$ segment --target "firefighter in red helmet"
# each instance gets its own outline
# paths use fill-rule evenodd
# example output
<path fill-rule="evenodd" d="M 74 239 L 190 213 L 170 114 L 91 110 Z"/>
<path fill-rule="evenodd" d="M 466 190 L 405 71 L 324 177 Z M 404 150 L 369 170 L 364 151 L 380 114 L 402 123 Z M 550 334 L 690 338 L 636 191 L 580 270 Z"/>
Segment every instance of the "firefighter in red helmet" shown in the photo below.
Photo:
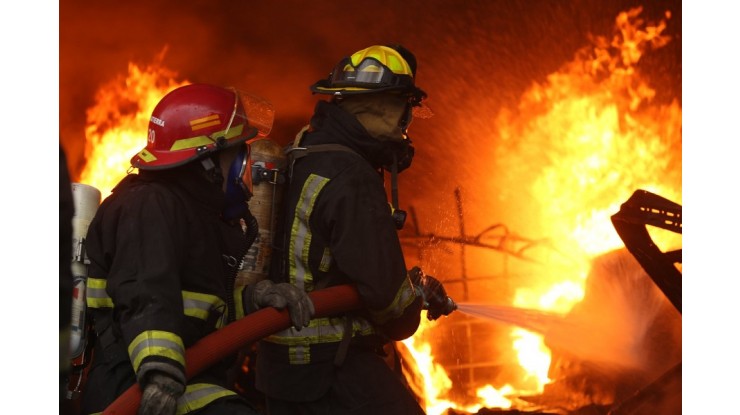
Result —
<path fill-rule="evenodd" d="M 139 170 L 122 179 L 100 206 L 88 229 L 86 247 L 89 260 L 87 303 L 93 321 L 96 337 L 93 359 L 82 399 L 82 414 L 99 413 L 136 382 L 143 390 L 138 414 L 241 414 L 256 413 L 251 405 L 230 389 L 226 383 L 227 371 L 235 360 L 227 359 L 186 381 L 185 350 L 199 340 L 252 310 L 267 306 L 288 307 L 293 324 L 298 330 L 307 324 L 314 311 L 312 302 L 304 293 L 287 284 L 276 284 L 266 281 L 247 287 L 236 286 L 235 278 L 247 250 L 256 236 L 256 223 L 248 208 L 251 178 L 248 140 L 268 133 L 272 123 L 273 110 L 268 102 L 234 89 L 203 84 L 181 86 L 165 95 L 154 109 L 150 119 L 146 147 L 131 158 L 131 165 Z"/>
<path fill-rule="evenodd" d="M 281 237 L 282 261 L 271 266 L 271 277 L 275 283 L 289 283 L 307 292 L 341 284 L 355 284 L 363 306 L 360 312 L 326 318 L 314 318 L 304 330 L 288 329 L 265 338 L 259 343 L 256 368 L 256 387 L 265 394 L 268 413 L 272 415 L 307 413 L 410 415 L 424 412 L 397 372 L 393 371 L 382 355 L 386 344 L 412 336 L 419 326 L 421 310 L 427 308 L 427 318 L 434 319 L 450 313 L 455 307 L 438 280 L 422 273 L 418 267 L 407 270 L 397 231 L 402 226 L 405 217 L 398 207 L 395 195 L 390 206 L 384 187 L 385 170 L 390 172 L 393 189 L 397 173 L 409 167 L 414 153 L 407 131 L 415 108 L 420 108 L 427 94 L 415 85 L 416 61 L 413 54 L 401 46 L 373 45 L 341 60 L 328 77 L 310 87 L 314 93 L 329 95 L 331 99 L 318 101 L 309 125 L 298 135 L 287 156 L 291 165 Z"/>

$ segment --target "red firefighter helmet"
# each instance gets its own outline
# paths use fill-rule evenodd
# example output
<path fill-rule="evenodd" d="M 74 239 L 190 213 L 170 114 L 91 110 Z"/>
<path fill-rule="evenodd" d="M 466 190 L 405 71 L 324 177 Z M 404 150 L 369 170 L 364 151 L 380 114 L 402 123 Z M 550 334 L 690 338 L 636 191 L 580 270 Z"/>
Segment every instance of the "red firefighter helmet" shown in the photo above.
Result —
<path fill-rule="evenodd" d="M 132 166 L 144 170 L 158 170 L 172 168 L 206 156 L 216 151 L 243 143 L 257 136 L 267 136 L 272 126 L 274 111 L 271 104 L 266 100 L 234 89 L 205 84 L 190 84 L 176 89 L 166 94 L 154 108 L 149 122 L 147 146 L 131 158 Z"/>

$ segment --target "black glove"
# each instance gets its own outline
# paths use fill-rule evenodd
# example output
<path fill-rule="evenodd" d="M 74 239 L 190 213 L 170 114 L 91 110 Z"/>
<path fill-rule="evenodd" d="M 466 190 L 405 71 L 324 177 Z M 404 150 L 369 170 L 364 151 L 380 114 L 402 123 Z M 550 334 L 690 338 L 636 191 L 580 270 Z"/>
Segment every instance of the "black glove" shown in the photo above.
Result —
<path fill-rule="evenodd" d="M 147 374 L 145 383 L 142 385 L 143 389 L 142 397 L 139 406 L 138 415 L 174 415 L 176 412 L 178 398 L 185 392 L 185 385 L 163 372 L 159 371 L 152 371 Z"/>
<path fill-rule="evenodd" d="M 299 330 L 308 325 L 315 312 L 314 306 L 311 300 L 305 292 L 290 284 L 286 283 L 281 283 L 275 284 L 269 280 L 263 280 L 256 283 L 252 297 L 254 308 L 259 309 L 265 307 L 273 307 L 282 310 L 287 306 L 292 323 L 295 328 Z"/>
<path fill-rule="evenodd" d="M 427 318 L 434 321 L 442 315 L 448 315 L 458 307 L 447 294 L 441 282 L 429 275 L 425 275 L 419 267 L 414 267 L 409 272 L 409 276 L 414 286 L 421 292 L 424 304 L 422 308 L 427 310 Z"/>

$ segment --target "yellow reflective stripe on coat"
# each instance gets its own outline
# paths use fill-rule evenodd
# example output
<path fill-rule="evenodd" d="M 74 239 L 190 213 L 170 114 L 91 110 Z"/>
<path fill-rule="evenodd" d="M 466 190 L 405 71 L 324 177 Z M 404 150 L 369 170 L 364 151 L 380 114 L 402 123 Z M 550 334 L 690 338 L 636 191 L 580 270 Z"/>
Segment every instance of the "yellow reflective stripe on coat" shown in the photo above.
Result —
<path fill-rule="evenodd" d="M 141 333 L 128 345 L 128 352 L 135 372 L 137 373 L 143 359 L 153 356 L 164 357 L 176 361 L 185 367 L 185 347 L 180 337 L 176 334 L 170 332 L 154 330 L 149 330 Z"/>
<path fill-rule="evenodd" d="M 202 408 L 209 404 L 215 400 L 227 396 L 236 395 L 236 393 L 217 385 L 211 384 L 200 383 L 198 384 L 187 385 L 184 394 L 177 400 L 177 409 L 176 414 L 179 415 L 185 414 Z"/>
<path fill-rule="evenodd" d="M 109 297 L 106 291 L 107 283 L 106 279 L 88 277 L 86 291 L 86 303 L 89 308 L 111 308 L 114 306 L 111 297 Z"/>
<path fill-rule="evenodd" d="M 267 337 L 265 340 L 275 343 L 286 345 L 306 345 L 324 343 L 339 342 L 343 337 L 345 325 L 344 323 L 345 317 L 332 317 L 326 318 L 312 319 L 307 327 L 303 328 L 299 331 L 292 327 Z M 352 334 L 367 335 L 375 333 L 373 326 L 366 319 L 359 317 L 353 317 Z"/>
<path fill-rule="evenodd" d="M 413 302 L 416 297 L 416 294 L 410 281 L 407 277 L 401 285 L 392 303 L 384 309 L 379 311 L 369 310 L 371 317 L 376 324 L 383 324 L 389 320 L 401 316 L 406 308 Z"/>
<path fill-rule="evenodd" d="M 311 173 L 304 183 L 296 209 L 291 230 L 291 239 L 289 245 L 289 272 L 290 282 L 302 290 L 309 292 L 313 290 L 313 277 L 311 271 L 307 268 L 309 249 L 312 237 L 309 224 L 309 220 L 317 197 L 323 188 L 329 181 L 329 179 Z"/>
<path fill-rule="evenodd" d="M 184 315 L 207 321 L 212 313 L 217 313 L 223 317 L 217 321 L 216 328 L 221 328 L 225 323 L 225 319 L 227 315 L 227 309 L 225 301 L 214 295 L 194 292 L 183 290 L 182 292 Z M 86 296 L 86 302 L 88 307 L 93 308 L 113 308 L 114 304 L 112 298 L 108 296 L 106 289 L 108 280 L 89 277 L 87 281 Z M 241 297 L 237 300 L 241 304 Z"/>
<path fill-rule="evenodd" d="M 332 255 L 330 250 L 327 246 L 323 252 L 321 260 L 318 267 L 320 271 L 324 272 L 328 272 L 332 262 Z"/>
<path fill-rule="evenodd" d="M 182 290 L 182 292 L 184 313 L 185 315 L 207 321 L 209 317 L 212 313 L 217 313 L 223 316 L 227 316 L 227 309 L 226 304 L 220 297 L 213 295 Z M 223 318 L 216 323 L 217 328 L 221 328 L 224 325 Z"/>
<path fill-rule="evenodd" d="M 242 286 L 240 287 L 236 287 L 233 292 L 234 297 L 235 317 L 236 320 L 243 318 L 245 315 L 244 311 L 243 298 L 243 293 L 247 286 Z"/>
<path fill-rule="evenodd" d="M 310 346 L 314 344 L 329 343 L 337 343 L 341 341 L 343 337 L 345 328 L 345 317 L 333 317 L 331 318 L 323 318 L 311 320 L 308 326 L 299 331 L 294 328 L 290 328 L 279 332 L 264 339 L 266 341 L 289 346 L 288 352 L 289 356 L 289 360 L 291 364 L 305 364 L 310 363 Z M 354 317 L 352 321 L 352 335 L 357 336 L 369 335 L 375 333 L 373 326 L 365 319 L 358 317 Z"/>

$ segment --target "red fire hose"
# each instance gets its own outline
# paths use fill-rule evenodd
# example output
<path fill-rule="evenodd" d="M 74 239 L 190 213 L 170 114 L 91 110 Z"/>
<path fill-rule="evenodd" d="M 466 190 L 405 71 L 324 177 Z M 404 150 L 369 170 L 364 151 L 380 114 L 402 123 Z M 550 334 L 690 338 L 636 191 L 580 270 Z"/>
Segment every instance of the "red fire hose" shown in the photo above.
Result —
<path fill-rule="evenodd" d="M 289 315 L 287 309 L 280 311 L 274 308 L 268 307 L 248 315 L 205 337 L 186 350 L 185 356 L 186 364 L 186 377 L 189 379 L 229 355 L 237 353 L 240 349 L 257 340 L 291 326 Z M 351 285 L 340 285 L 312 292 L 309 296 L 313 302 L 315 309 L 315 318 L 326 317 L 359 308 L 360 304 L 360 299 L 355 287 Z M 137 383 L 122 394 L 104 411 L 102 415 L 133 415 L 137 412 L 142 392 Z"/>

